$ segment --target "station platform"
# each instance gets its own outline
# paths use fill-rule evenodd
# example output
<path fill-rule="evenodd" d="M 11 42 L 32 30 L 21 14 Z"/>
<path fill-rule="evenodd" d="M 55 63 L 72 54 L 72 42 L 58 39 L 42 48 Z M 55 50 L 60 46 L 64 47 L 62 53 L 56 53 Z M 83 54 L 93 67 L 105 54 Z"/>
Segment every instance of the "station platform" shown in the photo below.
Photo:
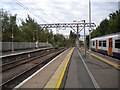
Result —
<path fill-rule="evenodd" d="M 44 66 L 43 68 L 39 69 L 36 73 L 32 74 L 32 75 L 22 82 L 17 86 L 16 85 L 15 89 L 18 88 L 54 88 L 59 87 L 59 86 L 61 83 L 62 79 L 64 75 L 65 69 L 66 71 L 65 66 L 67 67 L 67 63 L 69 62 L 71 55 L 74 49 L 75 48 L 70 48 L 66 50 L 51 61 Z"/>
<path fill-rule="evenodd" d="M 49 49 L 53 47 L 46 47 L 44 48 L 32 49 L 22 50 L 12 51 L 14 52 L 10 51 L 6 52 L 1 52 L 0 58 L 11 56 L 22 54 L 27 53 L 29 53 L 42 50 Z"/>
<path fill-rule="evenodd" d="M 68 49 L 56 57 L 51 61 L 48 63 L 43 67 L 26 79 L 14 88 L 16 90 L 16 89 L 27 88 L 111 88 L 118 89 L 119 87 L 119 80 L 118 78 L 119 74 L 119 70 L 104 62 L 92 56 L 89 59 L 89 55 L 84 56 L 84 52 L 81 50 L 77 48 L 73 47 Z"/>

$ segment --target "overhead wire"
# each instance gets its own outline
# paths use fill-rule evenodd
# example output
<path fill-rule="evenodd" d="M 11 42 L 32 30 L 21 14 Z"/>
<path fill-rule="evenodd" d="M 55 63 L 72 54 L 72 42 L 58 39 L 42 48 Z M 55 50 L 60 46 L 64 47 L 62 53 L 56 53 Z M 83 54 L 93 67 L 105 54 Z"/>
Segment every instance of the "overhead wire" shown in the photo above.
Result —
<path fill-rule="evenodd" d="M 51 22 L 52 21 L 54 23 L 51 17 L 49 17 L 49 15 L 37 4 L 36 3 L 34 0 L 30 0 L 33 2 L 31 2 L 36 8 L 37 6 L 37 8 L 42 14 L 47 16 Z"/>
<path fill-rule="evenodd" d="M 31 0 L 32 2 L 31 3 L 35 6 L 36 6 L 41 13 L 41 10 L 43 14 L 46 15 L 47 15 L 41 7 L 36 4 L 33 0 Z"/>
<path fill-rule="evenodd" d="M 17 0 L 13 0 L 15 3 L 24 9 L 28 11 L 32 14 L 37 18 L 40 19 L 45 23 L 47 23 L 43 18 L 39 17 L 38 16 L 37 14 L 32 11 L 27 7 L 23 4 Z"/>

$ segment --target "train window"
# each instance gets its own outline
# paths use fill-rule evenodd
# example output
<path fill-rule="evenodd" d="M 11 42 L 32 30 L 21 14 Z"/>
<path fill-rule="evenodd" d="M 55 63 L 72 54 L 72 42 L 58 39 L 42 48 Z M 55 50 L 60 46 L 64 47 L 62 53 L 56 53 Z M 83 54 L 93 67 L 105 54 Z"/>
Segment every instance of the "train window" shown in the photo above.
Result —
<path fill-rule="evenodd" d="M 118 40 L 115 40 L 115 48 L 120 48 L 120 39 L 116 39 Z"/>
<path fill-rule="evenodd" d="M 93 41 L 93 46 L 95 46 L 95 41 Z"/>
<path fill-rule="evenodd" d="M 102 41 L 99 41 L 99 46 L 102 46 Z"/>
<path fill-rule="evenodd" d="M 103 47 L 106 47 L 106 41 L 103 41 Z"/>

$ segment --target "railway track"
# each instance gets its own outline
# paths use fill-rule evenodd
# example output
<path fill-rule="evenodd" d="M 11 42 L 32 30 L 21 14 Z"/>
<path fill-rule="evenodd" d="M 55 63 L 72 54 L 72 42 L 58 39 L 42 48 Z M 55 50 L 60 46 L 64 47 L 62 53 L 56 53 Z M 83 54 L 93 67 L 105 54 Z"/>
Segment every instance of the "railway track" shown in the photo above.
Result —
<path fill-rule="evenodd" d="M 52 50 L 47 52 L 43 51 L 45 52 L 41 52 L 36 56 L 37 55 L 33 56 L 29 57 L 31 56 L 27 57 L 13 61 L 0 65 L 0 68 L 2 68 L 2 72 L 4 72 L 8 70 L 21 65 L 27 63 L 36 59 L 44 56 L 50 54 L 50 53 L 56 51 L 52 49 Z"/>
<path fill-rule="evenodd" d="M 48 50 L 54 49 L 56 49 L 52 47 L 50 48 L 44 48 L 32 50 L 27 51 L 23 52 L 18 52 L 17 54 L 17 52 L 12 54 L 0 56 L 0 57 L 2 60 L 2 64 L 9 63 L 11 63 L 13 60 L 13 62 L 19 59 L 19 60 L 31 57 L 33 57 L 40 54 L 42 52 L 44 52 Z M 1 67 L 1 63 L 0 65 Z"/>
<path fill-rule="evenodd" d="M 43 52 L 39 55 L 35 57 L 24 59 L 23 59 L 18 62 L 19 61 L 15 61 L 10 63 L 3 64 L 2 76 L 3 76 L 2 78 L 3 82 L 0 86 L 1 87 L 4 89 L 5 88 L 10 88 L 8 89 L 12 88 L 11 89 L 15 87 L 15 86 L 21 82 L 26 78 L 32 74 L 43 66 L 47 63 L 53 58 L 59 54 L 66 49 L 58 49 L 56 50 L 48 51 L 47 53 Z"/>

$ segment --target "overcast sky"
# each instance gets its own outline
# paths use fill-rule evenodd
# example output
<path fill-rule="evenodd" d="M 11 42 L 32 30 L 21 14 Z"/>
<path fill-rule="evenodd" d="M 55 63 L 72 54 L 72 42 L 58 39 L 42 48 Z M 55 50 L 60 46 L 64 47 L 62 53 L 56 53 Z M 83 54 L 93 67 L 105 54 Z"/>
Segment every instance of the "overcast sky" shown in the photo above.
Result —
<path fill-rule="evenodd" d="M 16 22 L 20 22 L 19 19 L 23 19 L 24 20 L 27 16 L 28 14 L 33 18 L 40 24 L 45 23 L 52 23 L 73 22 L 74 20 L 79 21 L 85 19 L 87 23 L 89 21 L 88 16 L 88 10 L 89 0 L 0 0 L 0 8 L 3 8 L 11 13 L 12 15 L 17 14 L 18 21 Z M 120 0 L 91 0 L 92 2 L 92 22 L 93 22 L 97 25 L 99 25 L 102 20 L 109 17 L 108 16 L 109 14 L 118 10 L 118 1 Z M 67 30 L 60 30 L 59 32 L 65 35 L 68 35 L 70 29 L 65 29 Z M 53 32 L 56 33 L 54 28 Z M 82 31 L 81 34 L 83 33 Z M 22 8 L 23 7 L 25 8 Z M 28 10 L 25 10 L 26 9 Z"/>

